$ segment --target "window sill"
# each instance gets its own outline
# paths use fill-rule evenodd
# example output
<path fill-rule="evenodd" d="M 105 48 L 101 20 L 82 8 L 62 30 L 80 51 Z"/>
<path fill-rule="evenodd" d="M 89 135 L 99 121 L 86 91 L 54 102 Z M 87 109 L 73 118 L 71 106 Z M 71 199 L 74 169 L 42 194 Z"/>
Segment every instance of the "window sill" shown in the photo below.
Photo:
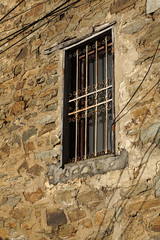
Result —
<path fill-rule="evenodd" d="M 55 185 L 59 183 L 66 183 L 69 179 L 73 180 L 76 178 L 86 177 L 89 176 L 93 176 L 97 174 L 102 174 L 106 173 L 110 171 L 123 169 L 127 166 L 128 160 L 128 154 L 126 150 L 122 150 L 120 154 L 120 155 L 115 156 L 111 155 L 107 155 L 101 156 L 94 158 L 74 163 L 70 163 L 65 165 L 64 169 L 61 168 L 61 164 L 53 164 L 49 166 L 48 176 L 49 180 L 49 183 Z"/>

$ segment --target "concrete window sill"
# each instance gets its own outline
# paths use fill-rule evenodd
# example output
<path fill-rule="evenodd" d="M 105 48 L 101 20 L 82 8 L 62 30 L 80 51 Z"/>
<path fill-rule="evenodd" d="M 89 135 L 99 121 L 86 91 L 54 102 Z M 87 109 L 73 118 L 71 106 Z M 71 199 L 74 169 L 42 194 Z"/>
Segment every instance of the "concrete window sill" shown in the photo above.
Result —
<path fill-rule="evenodd" d="M 120 154 L 120 155 L 115 156 L 111 155 L 106 155 L 90 159 L 84 161 L 80 161 L 75 163 L 66 164 L 63 170 L 60 163 L 51 165 L 50 164 L 48 173 L 49 183 L 55 185 L 59 183 L 65 183 L 69 180 L 73 180 L 76 178 L 91 176 L 98 174 L 102 174 L 106 173 L 110 171 L 123 169 L 127 166 L 128 162 L 128 154 L 126 150 L 122 150 Z"/>

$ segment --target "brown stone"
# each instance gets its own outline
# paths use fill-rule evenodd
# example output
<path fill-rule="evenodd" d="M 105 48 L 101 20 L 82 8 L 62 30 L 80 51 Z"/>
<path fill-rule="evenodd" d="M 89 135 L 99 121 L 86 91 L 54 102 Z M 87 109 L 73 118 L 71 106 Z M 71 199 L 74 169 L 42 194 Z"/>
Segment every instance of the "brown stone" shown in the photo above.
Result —
<path fill-rule="evenodd" d="M 19 173 L 24 170 L 27 170 L 29 168 L 28 163 L 27 161 L 24 161 L 20 166 L 17 171 L 19 172 L 17 173 Z"/>
<path fill-rule="evenodd" d="M 55 130 L 56 125 L 54 124 L 56 123 L 52 123 L 48 124 L 44 126 L 43 126 L 38 135 L 39 137 L 43 135 L 48 132 Z"/>
<path fill-rule="evenodd" d="M 44 168 L 37 164 L 35 164 L 35 165 L 31 167 L 31 168 L 27 170 L 27 174 L 28 173 L 32 174 L 36 176 L 40 176 L 42 171 L 44 170 Z"/>
<path fill-rule="evenodd" d="M 27 57 L 28 49 L 26 46 L 25 47 L 21 49 L 16 59 L 16 60 L 20 60 L 26 58 Z"/>
<path fill-rule="evenodd" d="M 21 102 L 17 102 L 12 106 L 10 114 L 12 115 L 12 114 L 16 115 L 18 113 L 22 112 L 24 110 L 24 106 L 25 106 L 23 101 L 19 101 Z"/>
<path fill-rule="evenodd" d="M 5 153 L 8 157 L 10 153 L 10 146 L 9 148 L 8 144 L 5 144 L 1 149 L 3 153 Z"/>
<path fill-rule="evenodd" d="M 34 203 L 38 201 L 43 198 L 44 194 L 41 188 L 38 188 L 37 191 L 30 193 L 28 193 L 24 192 L 24 194 L 26 201 L 29 201 L 30 203 Z"/>
<path fill-rule="evenodd" d="M 107 212 L 107 210 L 105 209 L 103 209 L 97 212 L 96 213 L 94 217 L 94 222 L 96 226 L 99 226 L 103 224 L 103 226 L 106 222 L 105 216 Z"/>
<path fill-rule="evenodd" d="M 129 206 L 129 210 L 137 210 L 135 211 L 145 210 L 155 207 L 160 207 L 160 199 L 155 199 L 153 200 L 143 201 L 135 203 L 130 204 Z"/>
<path fill-rule="evenodd" d="M 71 211 L 70 210 L 69 214 L 68 214 L 71 221 L 72 222 L 79 220 L 87 216 L 86 215 L 86 214 L 84 210 L 80 209 L 75 209 Z"/>
<path fill-rule="evenodd" d="M 155 232 L 160 232 L 160 216 L 158 216 L 153 220 L 151 222 L 151 229 Z"/>
<path fill-rule="evenodd" d="M 17 65 L 14 69 L 14 75 L 16 76 L 20 74 L 22 70 L 22 66 L 21 65 Z"/>
<path fill-rule="evenodd" d="M 65 213 L 64 214 L 63 210 L 59 209 L 51 209 L 53 210 L 48 210 L 46 215 L 47 219 L 47 225 L 49 226 L 53 226 L 58 225 L 56 226 L 62 225 L 67 223 L 67 219 Z"/>
<path fill-rule="evenodd" d="M 54 63 L 51 63 L 45 66 L 47 67 L 44 68 L 45 72 L 50 72 L 55 73 L 55 71 L 58 72 L 56 71 L 58 66 L 57 62 L 52 62 Z"/>
<path fill-rule="evenodd" d="M 53 199 L 54 203 L 63 205 L 67 206 L 65 205 L 72 205 L 73 203 L 73 201 L 72 196 L 70 191 L 58 191 L 53 195 Z"/>
<path fill-rule="evenodd" d="M 3 228 L 0 228 L 0 238 L 1 240 L 5 239 L 3 240 L 8 239 L 8 236 L 7 229 Z"/>
<path fill-rule="evenodd" d="M 13 218 L 17 220 L 21 220 L 26 218 L 26 217 L 30 216 L 31 212 L 31 210 L 26 208 L 15 208 L 11 210 L 10 213 Z"/>
<path fill-rule="evenodd" d="M 25 83 L 25 81 L 19 81 L 16 86 L 16 90 L 19 90 L 23 88 Z"/>
<path fill-rule="evenodd" d="M 93 208 L 97 206 L 103 199 L 101 195 L 100 195 L 98 191 L 97 192 L 95 191 L 89 191 L 91 192 L 83 191 L 85 192 L 81 192 L 78 196 L 77 198 L 79 202 L 80 203 L 81 203 L 86 206 L 90 208 Z"/>
<path fill-rule="evenodd" d="M 63 225 L 65 226 L 61 226 L 59 229 L 59 232 L 58 233 L 60 237 L 64 238 L 68 238 L 68 239 L 75 236 L 75 232 L 76 232 L 75 228 L 71 225 Z"/>
<path fill-rule="evenodd" d="M 84 219 L 81 223 L 84 228 L 92 228 L 93 224 L 92 226 L 92 221 L 91 220 L 87 218 L 88 219 Z"/>
<path fill-rule="evenodd" d="M 137 0 L 116 0 L 116 2 L 115 0 L 113 4 L 112 4 L 110 9 L 111 13 L 112 14 L 117 13 L 127 8 L 136 3 Z"/>
<path fill-rule="evenodd" d="M 31 151 L 35 150 L 35 147 L 33 142 L 29 142 L 24 144 L 25 148 L 25 150 L 27 153 Z"/>

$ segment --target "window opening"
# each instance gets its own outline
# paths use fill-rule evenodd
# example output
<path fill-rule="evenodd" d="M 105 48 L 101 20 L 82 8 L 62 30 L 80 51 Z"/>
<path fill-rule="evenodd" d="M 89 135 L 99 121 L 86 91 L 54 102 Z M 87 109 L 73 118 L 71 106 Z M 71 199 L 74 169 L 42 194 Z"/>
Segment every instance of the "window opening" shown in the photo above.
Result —
<path fill-rule="evenodd" d="M 69 162 L 74 162 L 101 155 L 108 154 L 113 152 L 114 138 L 112 127 L 112 122 L 114 111 L 114 93 L 113 70 L 113 53 L 112 32 L 112 28 L 104 34 L 73 48 L 66 50 L 65 61 L 65 83 L 64 87 L 65 93 L 64 102 L 64 108 L 63 147 L 63 155 L 64 163 Z"/>

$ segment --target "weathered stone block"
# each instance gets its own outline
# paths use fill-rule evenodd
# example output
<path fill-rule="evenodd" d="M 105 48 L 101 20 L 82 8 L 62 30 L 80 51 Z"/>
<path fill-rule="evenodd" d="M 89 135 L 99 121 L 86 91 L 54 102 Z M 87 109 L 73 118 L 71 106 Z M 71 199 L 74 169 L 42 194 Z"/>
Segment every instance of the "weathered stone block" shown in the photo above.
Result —
<path fill-rule="evenodd" d="M 35 135 L 36 135 L 37 131 L 35 127 L 31 127 L 31 128 L 24 132 L 22 136 L 22 142 L 26 142 L 29 138 Z"/>
<path fill-rule="evenodd" d="M 159 142 L 160 136 L 160 122 L 156 122 L 158 123 L 155 123 L 151 125 L 147 128 L 141 131 L 140 138 L 143 144 L 148 143 L 146 142 L 150 141 L 154 140 L 154 142 Z"/>
<path fill-rule="evenodd" d="M 63 206 L 68 206 L 73 205 L 73 199 L 71 193 L 71 191 L 57 191 L 53 196 L 53 200 L 56 204 L 65 205 Z"/>
<path fill-rule="evenodd" d="M 31 212 L 31 209 L 25 208 L 15 208 L 11 210 L 10 213 L 13 218 L 19 221 L 23 219 L 23 221 L 26 217 L 30 216 Z"/>
<path fill-rule="evenodd" d="M 17 173 L 19 173 L 24 170 L 27 170 L 29 168 L 28 164 L 29 163 L 25 160 L 20 166 L 17 171 L 19 172 Z"/>
<path fill-rule="evenodd" d="M 21 102 L 17 102 L 12 106 L 10 114 L 12 115 L 13 114 L 14 115 L 18 113 L 21 113 L 24 109 L 24 105 L 25 107 L 24 101 L 19 101 Z"/>
<path fill-rule="evenodd" d="M 3 153 L 5 153 L 8 157 L 10 153 L 10 146 L 9 148 L 8 144 L 5 144 L 1 149 Z"/>
<path fill-rule="evenodd" d="M 38 188 L 37 191 L 30 193 L 28 193 L 24 192 L 24 194 L 26 201 L 29 201 L 30 203 L 34 203 L 38 201 L 43 198 L 44 194 L 41 188 Z"/>
<path fill-rule="evenodd" d="M 59 237 L 65 238 L 69 238 L 68 239 L 75 236 L 76 231 L 74 227 L 70 225 L 64 225 L 66 226 L 61 226 L 59 229 L 59 233 L 58 231 Z"/>
<path fill-rule="evenodd" d="M 67 219 L 65 213 L 64 214 L 63 210 L 59 209 L 55 209 L 51 210 L 48 210 L 46 215 L 47 221 L 47 225 L 49 226 L 53 226 L 57 225 L 58 226 L 63 225 L 67 223 Z"/>
<path fill-rule="evenodd" d="M 79 202 L 80 203 L 88 207 L 88 208 L 92 208 L 91 209 L 97 206 L 103 199 L 102 193 L 101 195 L 97 190 L 97 192 L 95 191 L 83 191 L 85 192 L 81 192 L 78 196 L 77 199 Z"/>
<path fill-rule="evenodd" d="M 88 219 L 84 219 L 80 224 L 83 224 L 81 225 L 85 228 L 92 228 L 93 225 L 91 220 L 87 218 Z"/>
<path fill-rule="evenodd" d="M 47 133 L 51 131 L 55 130 L 56 126 L 55 123 L 50 123 L 48 124 L 44 126 L 43 126 L 38 135 L 39 137 L 45 134 L 46 133 Z"/>
<path fill-rule="evenodd" d="M 160 216 L 158 216 L 152 220 L 151 223 L 151 227 L 152 231 L 156 232 L 160 232 Z"/>
<path fill-rule="evenodd" d="M 136 3 L 136 0 L 117 0 L 116 2 L 115 0 L 113 4 L 112 4 L 110 9 L 111 13 L 112 14 L 117 13 L 129 7 L 135 3 Z"/>
<path fill-rule="evenodd" d="M 37 164 L 35 164 L 35 165 L 28 169 L 27 172 L 28 173 L 29 173 L 36 176 L 40 176 L 42 171 L 44 170 L 44 168 Z"/>
<path fill-rule="evenodd" d="M 140 182 L 140 183 L 136 185 L 131 187 L 131 188 L 127 190 L 125 189 L 121 189 L 120 194 L 122 197 L 127 198 L 131 198 L 143 193 L 144 194 L 152 188 L 152 184 L 150 182 L 146 182 L 146 181 L 144 182 Z"/>
<path fill-rule="evenodd" d="M 80 209 L 75 209 L 71 211 L 70 211 L 68 215 L 71 221 L 72 222 L 77 221 L 87 216 L 86 215 L 86 214 L 84 210 Z"/>
<path fill-rule="evenodd" d="M 26 45 L 25 47 L 21 49 L 17 57 L 16 58 L 17 61 L 24 59 L 27 57 L 28 49 Z"/>
<path fill-rule="evenodd" d="M 155 195 L 156 197 L 160 197 L 160 176 L 158 176 L 156 177 L 155 190 Z"/>
<path fill-rule="evenodd" d="M 158 9 L 160 8 L 160 1 L 158 0 L 147 0 L 146 7 L 146 12 L 147 14 L 152 13 Z"/>
<path fill-rule="evenodd" d="M 24 144 L 25 148 L 25 150 L 27 153 L 31 151 L 35 150 L 35 147 L 33 142 L 29 142 Z"/>
<path fill-rule="evenodd" d="M 151 22 L 149 21 L 151 20 L 145 19 L 144 20 L 140 20 L 129 23 L 125 25 L 124 26 L 121 30 L 122 33 L 129 34 L 133 34 L 139 32 L 144 27 Z"/>

